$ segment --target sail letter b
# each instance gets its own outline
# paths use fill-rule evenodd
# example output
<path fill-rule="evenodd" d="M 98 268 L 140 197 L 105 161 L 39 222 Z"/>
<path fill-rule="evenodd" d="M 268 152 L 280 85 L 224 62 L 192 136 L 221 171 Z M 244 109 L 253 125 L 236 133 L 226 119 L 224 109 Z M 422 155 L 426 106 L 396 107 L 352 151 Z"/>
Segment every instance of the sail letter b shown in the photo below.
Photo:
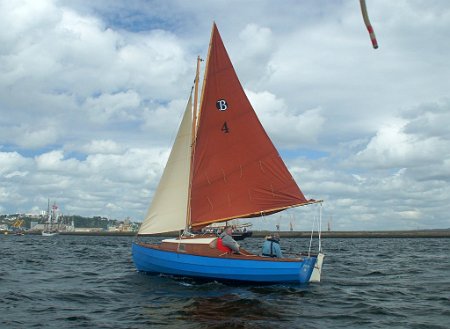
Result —
<path fill-rule="evenodd" d="M 224 99 L 219 99 L 221 100 L 217 100 L 216 105 L 217 109 L 221 111 L 223 111 L 227 110 L 228 106 L 226 100 Z"/>

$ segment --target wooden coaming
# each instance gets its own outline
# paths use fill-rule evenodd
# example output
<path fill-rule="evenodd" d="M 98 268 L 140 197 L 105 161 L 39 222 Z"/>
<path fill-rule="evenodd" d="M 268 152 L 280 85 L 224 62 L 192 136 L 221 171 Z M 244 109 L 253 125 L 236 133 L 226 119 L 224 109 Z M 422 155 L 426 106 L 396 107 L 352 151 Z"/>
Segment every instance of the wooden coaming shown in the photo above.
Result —
<path fill-rule="evenodd" d="M 208 257 L 215 257 L 248 260 L 253 260 L 275 262 L 298 262 L 302 260 L 302 258 L 273 258 L 256 255 L 240 247 L 240 254 L 230 253 L 219 250 L 216 248 L 214 243 L 206 244 L 183 243 L 183 238 L 179 243 L 169 242 L 163 242 L 160 244 L 154 244 L 139 242 L 138 244 L 144 247 L 165 251 L 185 254 Z"/>

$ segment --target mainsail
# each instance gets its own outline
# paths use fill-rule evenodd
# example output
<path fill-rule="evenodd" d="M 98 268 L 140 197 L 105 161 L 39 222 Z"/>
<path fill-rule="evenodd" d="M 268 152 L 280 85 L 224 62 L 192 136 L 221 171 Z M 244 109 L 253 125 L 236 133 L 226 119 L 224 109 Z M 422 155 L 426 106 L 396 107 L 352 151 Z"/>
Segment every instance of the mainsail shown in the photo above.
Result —
<path fill-rule="evenodd" d="M 186 228 L 186 215 L 188 200 L 189 176 L 191 157 L 192 123 L 192 97 L 190 97 L 175 141 L 161 179 L 153 198 L 151 205 L 143 222 L 138 233 L 140 235 L 160 233 L 180 230 Z"/>
<path fill-rule="evenodd" d="M 215 24 L 213 28 L 204 81 L 193 160 L 193 168 L 191 194 L 191 226 L 200 226 L 239 217 L 253 217 L 275 212 L 294 206 L 310 203 L 303 195 L 258 119 L 239 81 Z"/>

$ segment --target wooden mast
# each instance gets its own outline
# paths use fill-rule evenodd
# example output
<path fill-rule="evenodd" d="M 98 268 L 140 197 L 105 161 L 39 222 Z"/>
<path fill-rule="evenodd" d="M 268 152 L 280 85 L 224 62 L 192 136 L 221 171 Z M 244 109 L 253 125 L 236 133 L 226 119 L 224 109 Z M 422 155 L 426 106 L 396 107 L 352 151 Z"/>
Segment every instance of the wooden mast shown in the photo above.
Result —
<path fill-rule="evenodd" d="M 200 70 L 200 66 L 202 59 L 198 55 L 197 60 L 196 74 L 194 84 L 194 102 L 192 110 L 192 126 L 191 149 L 190 166 L 189 177 L 188 200 L 187 204 L 186 217 L 186 230 L 189 230 L 190 226 L 191 218 L 191 201 L 190 203 L 191 195 L 192 177 L 193 167 L 192 169 L 193 156 L 195 148 L 194 146 L 196 138 L 197 121 L 198 105 L 198 90 Z"/>
<path fill-rule="evenodd" d="M 196 135 L 197 122 L 198 96 L 199 76 L 200 74 L 200 64 L 202 60 L 199 55 L 197 58 L 197 64 L 195 80 L 194 87 L 194 97 L 193 110 L 192 131 L 192 144 L 193 146 L 195 141 Z"/>

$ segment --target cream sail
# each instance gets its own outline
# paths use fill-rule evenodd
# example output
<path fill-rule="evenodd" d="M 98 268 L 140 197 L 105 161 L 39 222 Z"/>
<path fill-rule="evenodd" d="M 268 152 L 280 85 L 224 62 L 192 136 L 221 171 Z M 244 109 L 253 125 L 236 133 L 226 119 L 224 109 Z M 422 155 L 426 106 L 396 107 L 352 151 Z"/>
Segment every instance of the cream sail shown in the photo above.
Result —
<path fill-rule="evenodd" d="M 167 163 L 159 184 L 153 198 L 152 202 L 138 234 L 143 235 L 177 231 L 184 229 L 186 225 L 186 211 L 188 204 L 189 177 L 191 157 L 192 123 L 192 97 L 190 97 L 175 141 Z"/>

